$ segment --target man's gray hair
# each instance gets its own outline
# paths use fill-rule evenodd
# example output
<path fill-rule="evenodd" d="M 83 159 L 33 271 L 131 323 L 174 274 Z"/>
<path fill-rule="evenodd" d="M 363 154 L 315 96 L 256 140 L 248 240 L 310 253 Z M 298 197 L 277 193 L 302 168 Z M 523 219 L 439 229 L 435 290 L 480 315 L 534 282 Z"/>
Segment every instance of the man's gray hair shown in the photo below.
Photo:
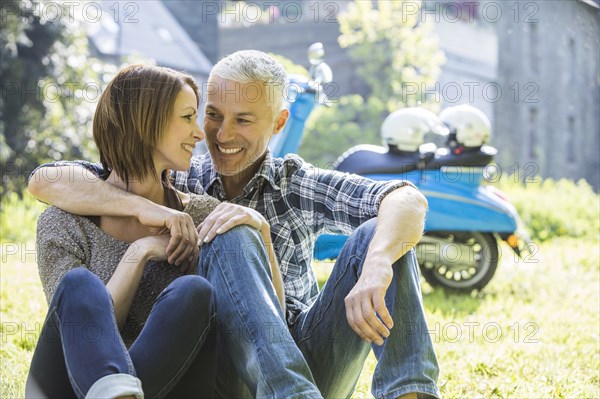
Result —
<path fill-rule="evenodd" d="M 229 55 L 218 62 L 212 69 L 209 78 L 209 82 L 214 76 L 240 83 L 262 83 L 266 89 L 266 94 L 269 96 L 268 101 L 272 106 L 275 115 L 284 108 L 284 101 L 286 97 L 285 91 L 288 81 L 288 76 L 286 70 L 279 62 L 269 55 L 261 51 L 255 50 L 241 50 Z"/>

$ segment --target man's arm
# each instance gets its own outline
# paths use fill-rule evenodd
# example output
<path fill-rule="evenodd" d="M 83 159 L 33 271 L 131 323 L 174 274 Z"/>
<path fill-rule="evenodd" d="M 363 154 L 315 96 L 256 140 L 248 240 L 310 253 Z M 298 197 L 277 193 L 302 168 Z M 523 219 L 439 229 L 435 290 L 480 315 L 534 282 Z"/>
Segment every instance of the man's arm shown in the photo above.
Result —
<path fill-rule="evenodd" d="M 50 165 L 41 167 L 35 170 L 30 177 L 27 190 L 39 200 L 55 206 L 68 212 L 79 215 L 126 216 L 137 217 L 136 211 L 139 207 L 143 207 L 144 198 L 126 192 L 104 181 L 91 171 L 82 166 L 74 164 L 59 166 Z"/>
<path fill-rule="evenodd" d="M 369 247 L 366 260 L 375 263 L 376 259 L 389 266 L 405 254 L 419 242 L 423 233 L 426 213 L 428 205 L 426 198 L 415 188 L 411 186 L 404 186 L 394 190 L 383 199 L 379 208 L 376 232 Z"/>
<path fill-rule="evenodd" d="M 393 322 L 385 303 L 385 295 L 393 277 L 392 264 L 416 245 L 422 236 L 427 206 L 427 200 L 418 190 L 410 186 L 405 186 L 397 189 L 388 194 L 382 201 L 379 210 L 376 231 L 368 249 L 362 273 L 356 284 L 345 299 L 347 320 L 352 328 L 360 337 L 369 342 L 373 342 L 379 345 L 383 345 L 383 337 L 389 336 L 389 331 L 393 326 Z"/>
<path fill-rule="evenodd" d="M 31 174 L 28 184 L 28 190 L 38 199 L 74 214 L 86 215 L 135 217 L 144 225 L 161 229 L 168 229 L 171 237 L 167 250 L 169 262 L 178 265 L 186 261 L 197 257 L 198 248 L 197 243 L 198 235 L 192 219 L 190 215 L 157 204 L 140 196 L 122 190 L 104 181 L 88 169 L 75 164 L 59 166 L 50 166 L 39 168 Z"/>

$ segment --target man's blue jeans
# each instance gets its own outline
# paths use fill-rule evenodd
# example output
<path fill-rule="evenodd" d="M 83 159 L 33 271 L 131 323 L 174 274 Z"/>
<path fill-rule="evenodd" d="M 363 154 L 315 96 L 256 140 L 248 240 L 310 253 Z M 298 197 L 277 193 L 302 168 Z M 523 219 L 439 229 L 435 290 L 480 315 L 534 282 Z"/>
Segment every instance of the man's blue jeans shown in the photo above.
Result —
<path fill-rule="evenodd" d="M 237 226 L 224 234 L 218 235 L 209 243 L 201 247 L 198 273 L 205 278 L 214 286 L 218 311 L 217 324 L 219 353 L 218 357 L 217 390 L 220 398 L 237 398 L 243 397 L 295 399 L 317 399 L 322 398 L 314 383 L 310 370 L 302 354 L 291 337 L 273 287 L 267 255 L 261 237 L 257 231 L 247 226 Z"/>
<path fill-rule="evenodd" d="M 120 337 L 115 319 L 112 301 L 104 283 L 94 274 L 84 267 L 78 267 L 68 272 L 61 281 L 50 303 L 47 318 L 42 329 L 32 361 L 26 386 L 26 397 L 35 398 L 104 397 L 131 395 L 141 397 L 142 389 L 146 398 L 175 397 L 212 397 L 214 393 L 216 366 L 216 335 L 214 327 L 215 308 L 213 287 L 204 279 L 198 276 L 183 276 L 173 281 L 159 296 L 140 335 L 128 350 Z"/>
<path fill-rule="evenodd" d="M 357 282 L 361 273 L 367 250 L 375 231 L 376 219 L 372 219 L 359 227 L 348 239 L 336 261 L 333 271 L 315 303 L 300 315 L 297 321 L 291 328 L 292 334 L 308 363 L 318 387 L 325 398 L 346 398 L 351 396 L 371 346 L 378 361 L 372 380 L 372 393 L 375 398 L 396 398 L 407 393 L 415 392 L 440 398 L 437 387 L 438 365 L 424 315 L 419 280 L 419 272 L 415 254 L 412 250 L 393 264 L 394 276 L 385 298 L 387 307 L 395 324 L 382 346 L 372 345 L 365 342 L 350 328 L 346 318 L 344 299 Z"/>
<path fill-rule="evenodd" d="M 313 306 L 302 313 L 296 323 L 288 329 L 271 283 L 266 256 L 257 233 L 246 227 L 240 227 L 239 236 L 218 236 L 212 243 L 201 249 L 200 273 L 212 283 L 217 293 L 219 344 L 219 371 L 217 375 L 218 393 L 221 398 L 320 398 L 346 398 L 352 394 L 370 347 L 353 332 L 346 321 L 344 299 L 360 276 L 365 256 L 377 223 L 375 219 L 362 225 L 351 235 L 337 260 L 329 280 Z M 411 251 L 394 264 L 394 278 L 386 296 L 386 302 L 394 321 L 394 328 L 382 347 L 372 345 L 379 362 L 373 378 L 373 395 L 377 398 L 393 398 L 411 392 L 440 397 L 436 385 L 438 366 L 424 316 L 415 254 Z M 314 380 L 320 392 L 314 389 Z"/>

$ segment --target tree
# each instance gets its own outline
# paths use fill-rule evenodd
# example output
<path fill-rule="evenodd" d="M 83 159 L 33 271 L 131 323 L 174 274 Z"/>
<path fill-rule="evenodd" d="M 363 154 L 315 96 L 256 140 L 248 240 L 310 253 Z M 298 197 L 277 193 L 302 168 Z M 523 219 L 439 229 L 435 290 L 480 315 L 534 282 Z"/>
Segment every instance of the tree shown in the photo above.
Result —
<path fill-rule="evenodd" d="M 2 23 L 0 27 L 2 91 L 0 102 L 0 163 L 2 170 L 2 185 L 0 197 L 8 191 L 21 192 L 25 186 L 29 172 L 40 163 L 67 158 L 91 159 L 96 153 L 91 136 L 91 122 L 93 115 L 93 105 L 98 99 L 101 89 L 98 80 L 98 65 L 88 57 L 87 42 L 80 24 L 69 15 L 69 8 L 64 8 L 59 12 L 44 12 L 49 2 L 36 0 L 29 2 L 5 0 L 2 5 Z M 58 4 L 53 2 L 52 6 L 55 11 Z"/>
<path fill-rule="evenodd" d="M 369 86 L 369 94 L 361 101 L 356 98 L 340 98 L 338 103 L 327 109 L 318 109 L 307 123 L 305 138 L 300 149 L 301 154 L 311 162 L 332 162 L 337 156 L 332 151 L 342 143 L 349 147 L 358 144 L 380 144 L 379 129 L 384 119 L 390 112 L 404 107 L 421 105 L 434 111 L 438 107 L 425 94 L 436 82 L 440 72 L 440 68 L 445 59 L 429 22 L 423 20 L 420 11 L 421 2 L 410 0 L 388 0 L 366 1 L 356 0 L 349 4 L 347 11 L 339 16 L 340 34 L 338 41 L 341 47 L 348 49 L 348 54 L 355 64 L 359 75 Z M 320 122 L 319 117 L 328 122 Z"/>

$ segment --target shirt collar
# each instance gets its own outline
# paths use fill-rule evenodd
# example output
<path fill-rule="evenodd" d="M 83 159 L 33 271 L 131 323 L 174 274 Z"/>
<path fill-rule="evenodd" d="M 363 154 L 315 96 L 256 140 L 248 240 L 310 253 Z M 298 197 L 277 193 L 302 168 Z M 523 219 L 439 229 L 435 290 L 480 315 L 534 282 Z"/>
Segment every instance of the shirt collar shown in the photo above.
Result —
<path fill-rule="evenodd" d="M 253 188 L 260 185 L 261 181 L 265 181 L 269 183 L 274 190 L 281 190 L 275 179 L 275 164 L 274 159 L 270 150 L 267 150 L 265 158 L 255 175 L 249 182 L 244 189 L 244 195 Z M 206 165 L 209 172 L 209 177 L 206 189 L 207 192 L 212 187 L 224 196 L 225 195 L 221 178 L 213 166 L 212 160 L 207 152 L 205 161 L 209 165 Z"/>
<path fill-rule="evenodd" d="M 269 149 L 267 151 L 265 158 L 258 171 L 249 184 L 253 181 L 258 181 L 259 177 L 266 181 L 271 185 L 273 189 L 281 190 L 276 181 L 275 174 L 276 169 L 274 159 Z"/>

